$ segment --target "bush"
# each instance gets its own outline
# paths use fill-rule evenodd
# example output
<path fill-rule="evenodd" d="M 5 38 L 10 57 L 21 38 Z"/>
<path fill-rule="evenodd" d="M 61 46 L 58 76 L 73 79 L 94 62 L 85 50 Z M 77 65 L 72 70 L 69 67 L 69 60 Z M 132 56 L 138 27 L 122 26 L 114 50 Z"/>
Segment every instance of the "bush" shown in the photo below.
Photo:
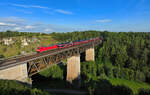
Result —
<path fill-rule="evenodd" d="M 133 93 L 131 89 L 125 86 L 113 86 L 112 89 L 112 95 L 133 95 Z"/>
<path fill-rule="evenodd" d="M 37 89 L 33 89 L 29 88 L 18 82 L 14 81 L 4 80 L 0 80 L 0 95 L 51 95 L 49 94 L 48 93 Z"/>
<path fill-rule="evenodd" d="M 146 74 L 146 82 L 150 84 L 150 72 L 149 72 L 147 73 Z"/>
<path fill-rule="evenodd" d="M 139 93 L 138 95 L 150 95 L 150 90 L 146 89 L 141 89 L 140 88 Z"/>
<path fill-rule="evenodd" d="M 50 77 L 56 79 L 63 79 L 63 71 L 59 65 L 54 65 L 40 72 L 40 75 L 47 77 Z"/>
<path fill-rule="evenodd" d="M 82 78 L 88 80 L 90 80 L 92 77 L 93 79 L 97 77 L 96 74 L 97 76 L 97 65 L 93 62 L 84 62 L 82 63 L 81 64 L 81 72 L 82 70 L 81 74 Z"/>
<path fill-rule="evenodd" d="M 112 90 L 111 92 L 112 87 L 111 83 L 109 81 L 102 79 L 98 81 L 94 91 L 94 94 L 92 95 L 112 95 Z"/>
<path fill-rule="evenodd" d="M 97 76 L 100 77 L 105 77 L 106 75 L 105 74 L 104 65 L 102 64 L 97 64 Z"/>
<path fill-rule="evenodd" d="M 134 79 L 135 74 L 133 70 L 132 69 L 128 69 L 129 80 L 134 80 L 135 78 Z"/>
<path fill-rule="evenodd" d="M 120 78 L 122 78 L 130 80 L 134 80 L 134 77 L 135 75 L 133 70 L 126 68 L 122 68 L 120 71 Z"/>
<path fill-rule="evenodd" d="M 105 63 L 104 66 L 105 74 L 109 77 L 113 77 L 113 67 L 111 63 Z"/>
<path fill-rule="evenodd" d="M 0 58 L 5 58 L 5 56 L 0 54 Z"/>
<path fill-rule="evenodd" d="M 104 79 L 101 79 L 97 81 L 91 80 L 89 83 L 88 88 L 90 95 L 133 95 L 133 93 L 131 89 L 125 86 L 113 86 L 109 81 Z"/>
<path fill-rule="evenodd" d="M 135 80 L 139 81 L 143 81 L 144 83 L 145 80 L 145 76 L 143 72 L 137 71 L 136 72 Z"/>
<path fill-rule="evenodd" d="M 123 68 L 120 70 L 121 76 L 121 78 L 125 79 L 129 79 L 128 70 L 129 69 Z"/>
<path fill-rule="evenodd" d="M 120 78 L 120 68 L 118 67 L 114 67 L 113 70 L 113 74 L 115 78 Z"/>

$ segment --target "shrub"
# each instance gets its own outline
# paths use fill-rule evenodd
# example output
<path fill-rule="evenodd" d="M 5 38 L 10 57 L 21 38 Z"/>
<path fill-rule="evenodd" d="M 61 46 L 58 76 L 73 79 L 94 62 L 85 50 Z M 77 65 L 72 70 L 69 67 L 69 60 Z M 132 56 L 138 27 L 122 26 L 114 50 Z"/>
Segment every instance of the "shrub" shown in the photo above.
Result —
<path fill-rule="evenodd" d="M 115 78 L 120 78 L 120 68 L 118 67 L 114 67 L 113 70 L 113 74 Z"/>
<path fill-rule="evenodd" d="M 48 93 L 37 89 L 33 89 L 29 88 L 18 82 L 14 81 L 4 80 L 0 80 L 0 95 L 51 95 L 49 94 Z"/>
<path fill-rule="evenodd" d="M 150 95 L 150 90 L 146 89 L 141 89 L 140 88 L 139 93 L 138 95 Z"/>
<path fill-rule="evenodd" d="M 5 56 L 1 54 L 0 53 L 0 58 L 5 58 Z"/>
<path fill-rule="evenodd" d="M 123 68 L 120 70 L 121 76 L 121 78 L 128 79 L 129 79 L 128 70 L 129 69 Z"/>
<path fill-rule="evenodd" d="M 104 65 L 102 64 L 97 64 L 97 75 L 98 77 L 102 77 L 107 76 L 105 74 Z"/>
<path fill-rule="evenodd" d="M 150 84 L 150 72 L 149 72 L 147 73 L 146 74 L 146 82 Z"/>
<path fill-rule="evenodd" d="M 50 77 L 56 79 L 63 79 L 63 71 L 59 65 L 54 65 L 40 72 L 40 75 L 47 77 Z"/>
<path fill-rule="evenodd" d="M 130 80 L 134 80 L 134 77 L 135 75 L 133 70 L 126 68 L 122 68 L 120 71 L 121 75 L 120 73 L 120 77 L 126 79 Z"/>
<path fill-rule="evenodd" d="M 133 95 L 133 91 L 128 87 L 124 86 L 113 86 L 112 89 L 112 94 L 110 95 Z"/>
<path fill-rule="evenodd" d="M 113 77 L 113 67 L 111 63 L 105 63 L 104 66 L 105 74 L 109 77 Z"/>
<path fill-rule="evenodd" d="M 123 86 L 113 86 L 109 81 L 104 79 L 101 79 L 97 81 L 92 81 L 92 80 L 88 83 L 91 84 L 87 87 L 89 87 L 88 91 L 89 90 L 90 95 L 133 95 L 133 93 L 131 89 L 127 87 L 122 85 Z"/>
<path fill-rule="evenodd" d="M 136 72 L 135 80 L 139 81 L 143 81 L 144 83 L 145 80 L 145 76 L 143 72 L 137 71 Z"/>

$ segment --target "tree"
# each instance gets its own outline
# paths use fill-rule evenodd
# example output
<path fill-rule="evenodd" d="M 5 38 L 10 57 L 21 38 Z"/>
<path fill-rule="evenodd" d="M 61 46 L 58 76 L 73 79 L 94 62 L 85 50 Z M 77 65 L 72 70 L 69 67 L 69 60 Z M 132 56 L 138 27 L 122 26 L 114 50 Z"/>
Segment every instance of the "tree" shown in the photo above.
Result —
<path fill-rule="evenodd" d="M 0 58 L 5 58 L 5 56 L 1 54 L 0 53 Z"/>

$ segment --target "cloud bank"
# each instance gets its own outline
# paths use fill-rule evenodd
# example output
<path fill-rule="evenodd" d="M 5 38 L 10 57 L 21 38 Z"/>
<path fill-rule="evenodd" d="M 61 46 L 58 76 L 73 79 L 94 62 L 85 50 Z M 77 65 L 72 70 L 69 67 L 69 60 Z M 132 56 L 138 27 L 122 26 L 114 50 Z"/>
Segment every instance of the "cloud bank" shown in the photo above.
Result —
<path fill-rule="evenodd" d="M 64 10 L 62 9 L 55 9 L 44 6 L 34 5 L 30 5 L 16 4 L 9 4 L 12 6 L 26 8 L 36 8 L 41 9 L 48 10 L 59 13 L 68 15 L 72 15 L 73 13 L 74 12 Z M 25 13 L 25 12 L 24 11 L 24 13 Z"/>
<path fill-rule="evenodd" d="M 40 23 L 34 22 L 29 24 L 28 20 L 16 17 L 8 17 L 6 18 L 0 18 L 0 31 L 12 30 L 16 31 L 25 32 L 41 32 L 45 33 L 58 32 L 69 32 L 74 30 L 75 29 L 63 26 L 56 25 L 50 24 Z"/>

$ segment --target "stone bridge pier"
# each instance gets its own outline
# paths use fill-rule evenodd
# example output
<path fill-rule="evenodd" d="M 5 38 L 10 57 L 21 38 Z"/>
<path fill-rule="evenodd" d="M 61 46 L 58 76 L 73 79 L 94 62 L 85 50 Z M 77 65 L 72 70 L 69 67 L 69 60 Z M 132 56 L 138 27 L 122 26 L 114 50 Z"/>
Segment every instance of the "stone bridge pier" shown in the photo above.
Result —
<path fill-rule="evenodd" d="M 27 68 L 27 64 L 25 63 L 23 64 L 22 64 L 11 67 L 1 70 L 0 71 L 0 79 L 4 79 L 15 80 L 23 82 L 23 83 L 32 84 L 32 82 L 28 77 Z"/>
<path fill-rule="evenodd" d="M 72 83 L 73 80 L 80 80 L 80 54 L 73 56 L 68 58 L 67 61 L 67 78 L 66 78 L 68 82 Z M 86 54 L 85 57 L 86 61 L 95 61 L 94 47 L 90 48 L 86 50 Z"/>
<path fill-rule="evenodd" d="M 86 50 L 86 54 L 85 57 L 86 55 L 85 60 L 88 61 L 95 61 L 95 52 L 94 47 L 92 47 Z"/>
<path fill-rule="evenodd" d="M 67 82 L 68 80 L 71 84 L 73 80 L 77 80 L 80 79 L 80 54 L 73 56 L 68 58 L 67 61 Z"/>

